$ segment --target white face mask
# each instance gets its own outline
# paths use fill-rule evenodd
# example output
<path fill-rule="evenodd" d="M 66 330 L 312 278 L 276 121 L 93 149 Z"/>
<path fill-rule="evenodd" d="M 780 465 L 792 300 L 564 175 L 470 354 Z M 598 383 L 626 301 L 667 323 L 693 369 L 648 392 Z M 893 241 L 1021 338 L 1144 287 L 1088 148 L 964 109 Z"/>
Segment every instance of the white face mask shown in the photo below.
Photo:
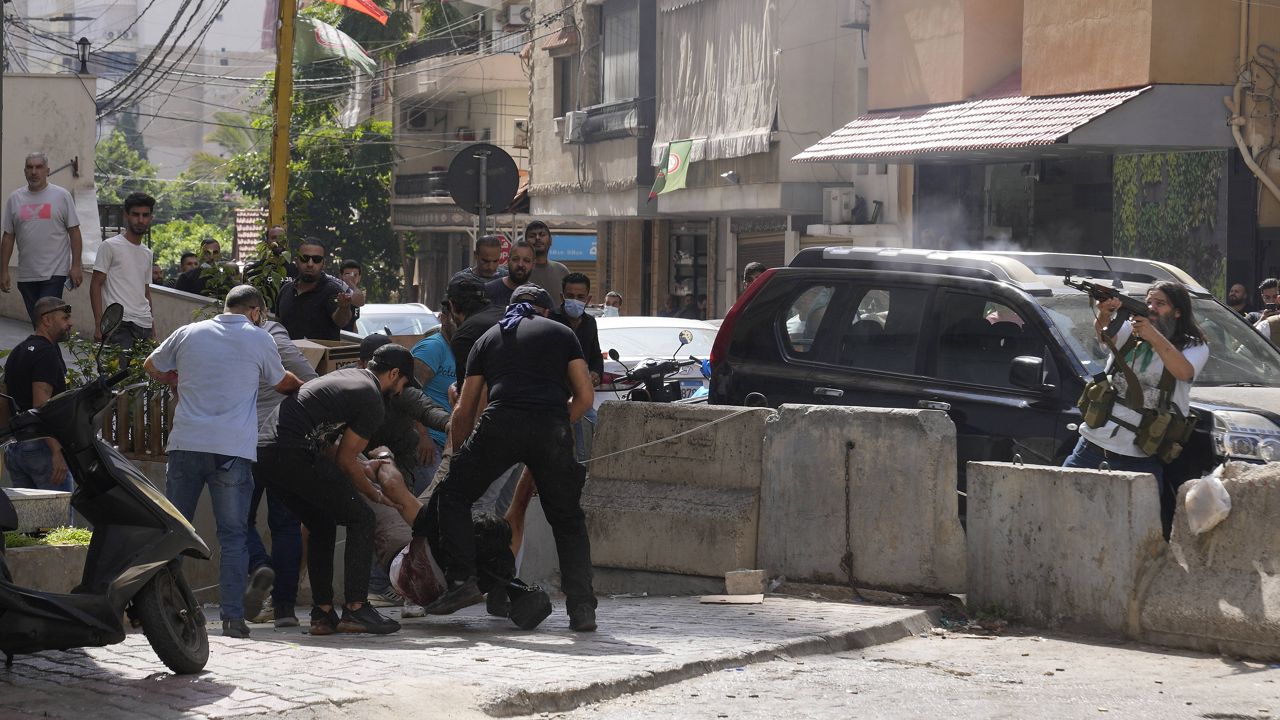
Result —
<path fill-rule="evenodd" d="M 585 311 L 586 306 L 585 302 L 574 299 L 565 299 L 563 307 L 566 316 L 570 318 L 578 318 L 582 316 Z"/>
<path fill-rule="evenodd" d="M 619 317 L 619 308 L 614 306 L 605 306 L 601 315 L 601 317 Z"/>

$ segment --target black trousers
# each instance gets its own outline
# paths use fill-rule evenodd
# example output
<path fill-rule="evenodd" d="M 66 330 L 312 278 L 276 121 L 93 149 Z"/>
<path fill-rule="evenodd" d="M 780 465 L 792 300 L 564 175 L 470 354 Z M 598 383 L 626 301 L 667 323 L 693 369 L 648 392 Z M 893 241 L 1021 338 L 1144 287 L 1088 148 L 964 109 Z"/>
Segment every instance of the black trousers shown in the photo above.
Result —
<path fill-rule="evenodd" d="M 423 523 L 435 557 L 450 582 L 460 581 L 477 575 L 476 550 L 471 518 L 471 506 L 503 472 L 516 463 L 525 463 L 531 472 L 547 519 L 553 531 L 559 561 L 563 589 L 570 609 L 585 604 L 595 608 L 589 538 L 580 499 L 586 476 L 585 467 L 575 459 L 572 428 L 566 411 L 559 409 L 532 411 L 488 406 L 481 415 L 474 432 L 452 458 L 449 471 L 431 497 Z"/>
<path fill-rule="evenodd" d="M 310 532 L 307 562 L 314 605 L 330 605 L 333 600 L 333 573 L 337 526 L 344 526 L 348 532 L 344 554 L 344 598 L 347 603 L 363 602 L 367 599 L 374 544 L 375 516 L 351 483 L 337 466 L 312 451 L 293 448 L 259 447 L 258 464 L 269 489 L 294 513 Z"/>

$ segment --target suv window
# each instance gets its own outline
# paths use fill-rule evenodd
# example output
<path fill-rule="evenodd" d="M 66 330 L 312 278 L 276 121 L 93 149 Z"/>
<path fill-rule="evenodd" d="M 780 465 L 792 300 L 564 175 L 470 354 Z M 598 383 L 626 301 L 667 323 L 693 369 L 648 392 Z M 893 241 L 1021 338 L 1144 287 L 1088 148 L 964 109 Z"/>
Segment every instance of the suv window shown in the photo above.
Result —
<path fill-rule="evenodd" d="M 936 327 L 938 333 L 935 378 L 1004 388 L 1013 387 L 1008 380 L 1013 358 L 1024 355 L 1043 357 L 1044 343 L 1038 332 L 1016 311 L 1004 304 L 979 295 L 946 290 L 939 299 L 940 315 Z"/>
<path fill-rule="evenodd" d="M 863 287 L 854 288 L 855 311 L 842 328 L 837 362 L 848 367 L 902 373 L 914 373 L 916 352 L 922 318 L 929 293 L 924 289 L 893 287 Z"/>
<path fill-rule="evenodd" d="M 831 284 L 809 286 L 793 299 L 785 314 L 784 328 L 788 351 L 792 354 L 808 358 L 812 351 L 818 329 L 835 294 L 835 286 Z"/>

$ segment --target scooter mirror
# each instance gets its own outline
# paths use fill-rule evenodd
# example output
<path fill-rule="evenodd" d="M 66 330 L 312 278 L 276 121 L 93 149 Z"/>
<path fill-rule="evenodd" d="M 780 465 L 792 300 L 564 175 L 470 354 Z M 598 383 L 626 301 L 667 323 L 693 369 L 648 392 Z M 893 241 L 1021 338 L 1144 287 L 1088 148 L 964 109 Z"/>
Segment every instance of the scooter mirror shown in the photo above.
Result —
<path fill-rule="evenodd" d="M 123 306 L 118 303 L 111 303 L 103 312 L 99 328 L 103 337 L 110 335 L 118 326 L 122 322 L 123 316 Z"/>
<path fill-rule="evenodd" d="M 620 355 L 616 349 L 611 348 L 608 352 L 608 356 L 611 360 L 616 361 L 620 361 Z"/>
<path fill-rule="evenodd" d="M 691 330 L 688 329 L 684 329 L 679 332 L 678 338 L 682 346 L 689 344 L 694 340 L 694 336 Z"/>

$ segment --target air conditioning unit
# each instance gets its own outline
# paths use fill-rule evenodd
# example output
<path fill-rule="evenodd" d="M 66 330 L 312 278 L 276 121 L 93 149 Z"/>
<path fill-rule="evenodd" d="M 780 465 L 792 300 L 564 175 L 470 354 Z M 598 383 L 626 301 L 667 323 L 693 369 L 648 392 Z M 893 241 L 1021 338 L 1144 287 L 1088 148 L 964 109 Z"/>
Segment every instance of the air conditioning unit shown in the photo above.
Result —
<path fill-rule="evenodd" d="M 532 8 L 530 4 L 526 3 L 514 4 L 508 7 L 508 25 L 527 25 L 532 22 Z"/>
<path fill-rule="evenodd" d="M 830 225 L 843 225 L 852 224 L 854 220 L 854 210 L 856 203 L 856 193 L 854 187 L 832 187 L 823 189 L 824 198 L 823 209 L 823 223 Z"/>
<path fill-rule="evenodd" d="M 568 111 L 564 116 L 562 142 L 566 144 L 575 144 L 585 142 L 584 137 L 584 132 L 587 115 L 586 111 Z"/>
<path fill-rule="evenodd" d="M 526 118 L 515 118 L 513 122 L 513 134 L 512 147 L 518 149 L 528 149 L 528 122 Z"/>

